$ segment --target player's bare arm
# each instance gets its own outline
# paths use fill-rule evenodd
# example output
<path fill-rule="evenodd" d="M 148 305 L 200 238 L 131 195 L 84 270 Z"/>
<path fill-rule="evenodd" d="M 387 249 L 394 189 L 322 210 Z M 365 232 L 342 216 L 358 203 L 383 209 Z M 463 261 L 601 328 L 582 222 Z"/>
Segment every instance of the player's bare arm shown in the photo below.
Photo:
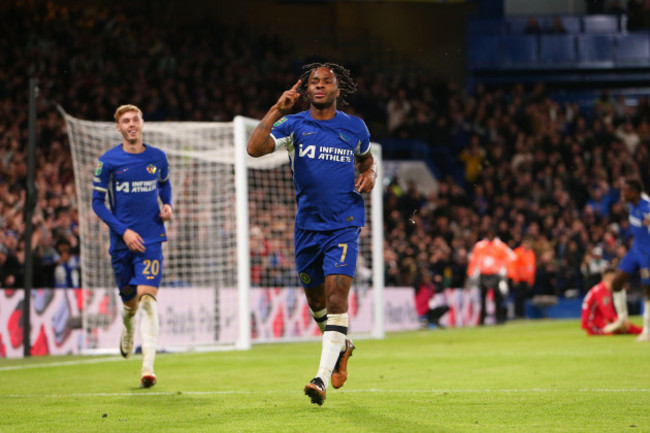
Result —
<path fill-rule="evenodd" d="M 132 230 L 128 229 L 123 233 L 123 238 L 125 243 L 130 250 L 136 252 L 144 252 L 146 249 L 144 245 L 144 242 L 140 235 Z"/>
<path fill-rule="evenodd" d="M 374 187 L 377 175 L 377 164 L 370 152 L 367 153 L 367 154 L 355 157 L 360 174 L 357 179 L 355 185 L 356 189 L 361 193 L 371 192 Z"/>
<path fill-rule="evenodd" d="M 285 115 L 290 113 L 291 109 L 301 94 L 297 90 L 302 80 L 298 80 L 293 87 L 282 94 L 276 103 L 270 109 L 260 122 L 251 135 L 247 148 L 248 154 L 254 157 L 259 157 L 273 152 L 275 145 L 273 139 L 269 136 L 274 123 Z"/>

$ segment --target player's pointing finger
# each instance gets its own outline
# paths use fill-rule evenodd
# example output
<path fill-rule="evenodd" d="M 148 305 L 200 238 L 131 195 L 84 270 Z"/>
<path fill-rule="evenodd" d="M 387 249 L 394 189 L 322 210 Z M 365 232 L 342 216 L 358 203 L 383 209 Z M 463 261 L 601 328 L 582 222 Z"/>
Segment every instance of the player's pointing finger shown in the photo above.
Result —
<path fill-rule="evenodd" d="M 299 78 L 297 81 L 291 89 L 292 91 L 296 91 L 297 93 L 298 87 L 301 83 L 301 81 Z"/>

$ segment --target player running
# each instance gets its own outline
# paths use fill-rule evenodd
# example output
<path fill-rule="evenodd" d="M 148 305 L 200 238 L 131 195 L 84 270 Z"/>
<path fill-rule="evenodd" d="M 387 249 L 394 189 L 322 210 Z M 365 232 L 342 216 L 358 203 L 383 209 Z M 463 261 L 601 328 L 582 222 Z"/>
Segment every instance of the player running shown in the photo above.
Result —
<path fill-rule="evenodd" d="M 366 218 L 362 194 L 373 190 L 377 174 L 377 166 L 372 155 L 368 129 L 361 119 L 337 110 L 337 103 L 346 104 L 345 97 L 356 91 L 356 85 L 351 78 L 347 69 L 333 63 L 318 63 L 304 66 L 302 75 L 292 88 L 284 92 L 263 118 L 252 134 L 247 149 L 251 156 L 260 157 L 284 146 L 288 151 L 296 192 L 297 209 L 294 238 L 297 271 L 312 313 L 323 335 L 321 359 L 317 375 L 303 388 L 312 403 L 322 405 L 326 397 L 326 389 L 331 381 L 333 388 L 341 388 L 347 379 L 347 363 L 355 347 L 348 337 L 348 296 L 355 273 L 360 231 Z M 309 102 L 309 109 L 294 115 L 288 115 L 300 95 Z M 355 181 L 355 163 L 360 174 Z"/>
<path fill-rule="evenodd" d="M 162 244 L 167 238 L 164 222 L 172 219 L 172 195 L 167 157 L 164 152 L 142 142 L 142 132 L 144 123 L 141 110 L 133 105 L 121 105 L 115 112 L 116 127 L 123 137 L 123 142 L 107 151 L 99 158 L 93 181 L 93 210 L 110 228 L 110 253 L 115 278 L 123 304 L 121 314 L 124 326 L 120 341 L 120 350 L 123 357 L 128 358 L 132 353 L 135 328 L 134 317 L 140 305 L 143 311 L 140 325 L 143 357 L 140 388 L 148 388 L 156 384 L 154 365 L 159 327 L 156 298 L 162 275 L 163 263 Z M 105 204 L 105 195 L 109 193 L 109 209 Z M 159 206 L 159 197 L 163 204 Z"/>
<path fill-rule="evenodd" d="M 626 292 L 623 286 L 629 279 L 632 273 L 640 271 L 641 283 L 644 295 L 643 332 L 638 336 L 637 341 L 650 341 L 650 203 L 650 199 L 643 191 L 642 183 L 636 178 L 627 178 L 624 182 L 622 188 L 622 197 L 629 205 L 629 221 L 633 236 L 632 245 L 620 263 L 612 285 L 613 299 L 618 315 L 619 324 L 628 320 Z"/>

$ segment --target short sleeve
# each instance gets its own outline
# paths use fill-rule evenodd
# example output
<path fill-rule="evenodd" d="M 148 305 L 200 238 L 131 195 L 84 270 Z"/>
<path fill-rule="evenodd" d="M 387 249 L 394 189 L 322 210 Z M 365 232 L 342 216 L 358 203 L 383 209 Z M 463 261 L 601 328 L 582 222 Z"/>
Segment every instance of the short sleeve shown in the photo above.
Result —
<path fill-rule="evenodd" d="M 358 128 L 359 132 L 359 141 L 355 149 L 355 155 L 364 155 L 371 151 L 370 134 L 368 129 L 364 121 L 358 118 L 359 124 Z"/>
<path fill-rule="evenodd" d="M 289 147 L 289 145 L 293 143 L 293 123 L 290 118 L 285 116 L 280 119 L 274 123 L 271 132 L 271 136 L 275 143 L 275 150 L 281 147 Z"/>

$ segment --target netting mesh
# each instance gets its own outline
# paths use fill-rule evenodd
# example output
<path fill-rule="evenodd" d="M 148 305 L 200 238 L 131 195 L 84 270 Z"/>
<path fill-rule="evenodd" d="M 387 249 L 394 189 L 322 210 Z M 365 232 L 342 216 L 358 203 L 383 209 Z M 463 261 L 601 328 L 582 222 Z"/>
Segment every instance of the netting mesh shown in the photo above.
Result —
<path fill-rule="evenodd" d="M 235 286 L 237 273 L 230 272 L 235 264 L 235 188 L 232 162 L 234 153 L 232 123 L 158 122 L 147 122 L 144 131 L 144 141 L 165 151 L 169 159 L 171 180 L 174 199 L 174 220 L 167 224 L 168 240 L 164 245 L 164 269 L 162 286 L 213 287 Z M 114 281 L 108 251 L 109 243 L 108 228 L 92 211 L 92 182 L 94 167 L 99 157 L 122 140 L 113 122 L 84 121 L 65 115 L 73 157 L 80 223 L 82 279 L 85 288 L 113 287 Z"/>
<path fill-rule="evenodd" d="M 238 221 L 235 163 L 235 149 L 238 144 L 241 152 L 258 121 L 243 119 L 243 130 L 238 136 L 234 122 L 146 122 L 143 131 L 144 141 L 165 151 L 168 157 L 174 202 L 174 219 L 167 223 L 168 241 L 163 244 L 164 266 L 161 287 L 196 288 L 204 291 L 187 290 L 176 295 L 175 306 L 205 303 L 208 312 L 215 311 L 208 321 L 215 326 L 212 339 L 215 343 L 239 338 L 233 321 L 247 320 L 238 311 L 236 292 L 238 285 L 237 225 Z M 247 289 L 251 300 L 251 317 L 255 317 L 270 288 L 299 288 L 295 267 L 293 235 L 296 208 L 294 187 L 286 151 L 279 151 L 258 159 L 245 156 L 249 216 L 248 233 L 250 253 L 250 285 Z M 84 121 L 64 114 L 73 157 L 79 211 L 82 277 L 82 286 L 92 291 L 98 289 L 114 298 L 117 294 L 108 251 L 109 245 L 108 227 L 92 211 L 92 181 L 96 162 L 103 153 L 122 140 L 113 122 Z M 116 309 L 106 310 L 96 296 L 90 296 L 85 304 L 89 306 L 85 323 L 89 348 L 99 348 L 118 340 L 120 327 L 106 324 L 118 323 Z M 366 196 L 366 226 L 362 231 L 361 244 L 354 290 L 370 287 L 372 275 L 371 211 L 372 199 Z M 96 323 L 89 319 L 94 314 L 107 317 Z M 169 328 L 170 340 L 179 336 Z M 262 295 L 255 293 L 256 288 L 263 290 Z M 205 289 L 213 289 L 206 296 Z"/>

